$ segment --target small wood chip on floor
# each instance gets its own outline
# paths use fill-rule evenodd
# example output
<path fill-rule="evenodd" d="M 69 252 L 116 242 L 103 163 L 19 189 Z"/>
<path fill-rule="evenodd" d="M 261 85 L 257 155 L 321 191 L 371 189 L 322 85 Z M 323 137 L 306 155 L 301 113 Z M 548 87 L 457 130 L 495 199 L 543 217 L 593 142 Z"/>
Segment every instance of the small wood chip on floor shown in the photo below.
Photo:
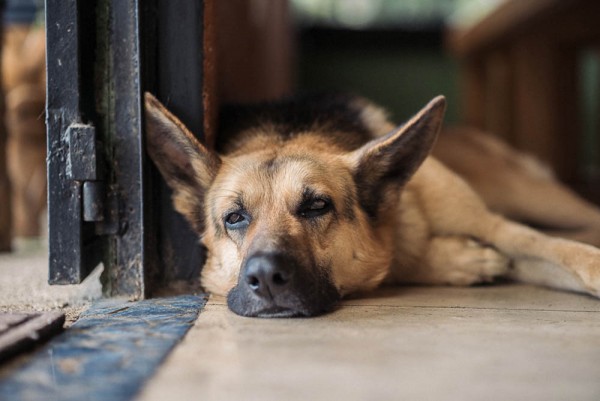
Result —
<path fill-rule="evenodd" d="M 65 317 L 62 312 L 54 311 L 41 313 L 0 313 L 0 363 L 1 363 L 18 353 L 31 348 L 37 343 L 46 339 L 61 331 L 64 323 Z"/>

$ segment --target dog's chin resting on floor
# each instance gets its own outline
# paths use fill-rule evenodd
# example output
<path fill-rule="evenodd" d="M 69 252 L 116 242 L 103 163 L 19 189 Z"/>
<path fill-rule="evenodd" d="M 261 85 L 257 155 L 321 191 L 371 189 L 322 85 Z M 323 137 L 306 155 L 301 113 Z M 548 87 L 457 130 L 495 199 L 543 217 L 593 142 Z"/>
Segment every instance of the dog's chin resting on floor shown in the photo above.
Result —
<path fill-rule="evenodd" d="M 188 129 L 153 96 L 145 94 L 147 150 L 173 192 L 174 208 L 186 218 L 208 250 L 200 281 L 207 291 L 227 297 L 229 308 L 238 315 L 268 317 L 313 316 L 330 311 L 341 297 L 375 288 L 384 282 L 455 285 L 468 285 L 506 278 L 600 296 L 600 250 L 590 245 L 545 234 L 491 211 L 466 181 L 430 155 L 441 127 L 445 108 L 444 97 L 436 97 L 406 123 L 396 127 L 389 122 L 384 111 L 361 97 L 337 94 L 312 96 L 267 104 L 225 107 L 221 114 L 217 147 L 214 151 L 201 144 Z"/>

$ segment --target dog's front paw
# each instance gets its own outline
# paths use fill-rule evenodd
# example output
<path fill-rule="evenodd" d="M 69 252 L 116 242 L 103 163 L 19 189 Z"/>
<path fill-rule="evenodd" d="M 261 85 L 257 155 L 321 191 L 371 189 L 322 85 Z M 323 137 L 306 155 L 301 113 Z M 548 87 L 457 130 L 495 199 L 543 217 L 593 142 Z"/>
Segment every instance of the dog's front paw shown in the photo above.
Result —
<path fill-rule="evenodd" d="M 581 264 L 586 267 L 577 269 L 577 273 L 582 280 L 584 284 L 585 291 L 589 294 L 595 297 L 600 298 L 600 254 L 599 256 L 585 266 L 584 262 Z M 595 249 L 593 250 L 597 252 L 599 250 Z"/>
<path fill-rule="evenodd" d="M 490 282 L 495 278 L 506 274 L 509 268 L 509 259 L 495 249 L 469 238 L 454 236 L 440 236 L 433 239 L 427 254 L 423 273 L 428 282 L 434 284 L 467 285 Z"/>

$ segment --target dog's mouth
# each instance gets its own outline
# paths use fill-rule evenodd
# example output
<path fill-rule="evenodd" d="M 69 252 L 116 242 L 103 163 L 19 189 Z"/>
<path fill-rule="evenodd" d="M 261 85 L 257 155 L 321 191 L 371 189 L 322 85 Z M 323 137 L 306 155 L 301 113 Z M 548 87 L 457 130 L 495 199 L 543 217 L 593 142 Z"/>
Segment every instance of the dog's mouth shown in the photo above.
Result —
<path fill-rule="evenodd" d="M 240 316 L 277 318 L 286 317 L 311 317 L 330 312 L 341 297 L 329 278 L 326 269 L 304 268 L 288 256 L 277 254 L 267 254 L 259 253 L 248 259 L 241 270 L 237 285 L 230 291 L 227 297 L 228 308 Z"/>
<path fill-rule="evenodd" d="M 313 317 L 321 315 L 329 312 L 333 309 L 339 298 L 336 291 L 335 296 L 330 296 L 325 299 L 315 300 L 310 303 L 304 302 L 300 302 L 297 295 L 291 296 L 291 299 L 278 300 L 272 299 L 264 299 L 252 296 L 243 296 L 236 286 L 228 295 L 227 299 L 229 309 L 240 316 L 250 317 L 271 318 L 292 318 Z M 282 302 L 283 306 L 278 305 L 278 302 Z"/>
<path fill-rule="evenodd" d="M 255 317 L 266 318 L 284 318 L 305 317 L 309 317 L 301 312 L 296 310 L 281 308 L 275 308 L 265 309 L 257 313 Z"/>
<path fill-rule="evenodd" d="M 289 309 L 285 309 L 276 308 L 272 309 L 266 309 L 256 315 L 256 317 L 266 317 L 271 318 L 284 317 L 282 318 L 289 317 L 301 317 L 305 316 L 296 311 Z"/>

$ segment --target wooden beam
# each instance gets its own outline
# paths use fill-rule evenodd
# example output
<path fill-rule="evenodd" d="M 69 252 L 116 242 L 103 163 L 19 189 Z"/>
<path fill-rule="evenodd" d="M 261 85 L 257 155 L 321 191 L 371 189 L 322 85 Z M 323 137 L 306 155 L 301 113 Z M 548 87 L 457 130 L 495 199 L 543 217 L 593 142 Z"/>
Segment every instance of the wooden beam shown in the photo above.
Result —
<path fill-rule="evenodd" d="M 518 148 L 532 153 L 551 165 L 562 179 L 570 180 L 577 175 L 577 151 L 579 143 L 580 129 L 578 121 L 577 68 L 576 52 L 547 45 L 545 36 L 542 35 L 518 42 L 513 49 L 515 82 L 514 104 L 515 144 Z"/>
<path fill-rule="evenodd" d="M 292 35 L 289 5 L 287 1 L 271 0 L 252 2 L 245 0 L 215 1 L 215 11 L 218 22 L 216 29 L 218 56 L 218 92 L 221 102 L 254 102 L 276 99 L 291 92 L 292 80 Z"/>
<path fill-rule="evenodd" d="M 485 100 L 485 128 L 509 142 L 513 142 L 513 96 L 514 86 L 513 67 L 510 52 L 504 49 L 499 49 L 491 53 L 485 58 L 486 82 L 486 92 L 488 95 Z"/>
<path fill-rule="evenodd" d="M 449 31 L 447 43 L 450 49 L 459 57 L 478 52 L 504 44 L 525 31 L 531 31 L 538 22 L 546 19 L 549 15 L 556 14 L 564 9 L 580 1 L 548 0 L 530 0 L 526 1 L 512 0 L 504 3 L 495 10 L 473 26 L 463 30 Z"/>
<path fill-rule="evenodd" d="M 467 58 L 462 61 L 462 65 L 460 70 L 461 100 L 462 119 L 464 123 L 482 129 L 485 127 L 485 101 L 486 97 L 485 70 L 481 60 L 473 58 Z"/>

